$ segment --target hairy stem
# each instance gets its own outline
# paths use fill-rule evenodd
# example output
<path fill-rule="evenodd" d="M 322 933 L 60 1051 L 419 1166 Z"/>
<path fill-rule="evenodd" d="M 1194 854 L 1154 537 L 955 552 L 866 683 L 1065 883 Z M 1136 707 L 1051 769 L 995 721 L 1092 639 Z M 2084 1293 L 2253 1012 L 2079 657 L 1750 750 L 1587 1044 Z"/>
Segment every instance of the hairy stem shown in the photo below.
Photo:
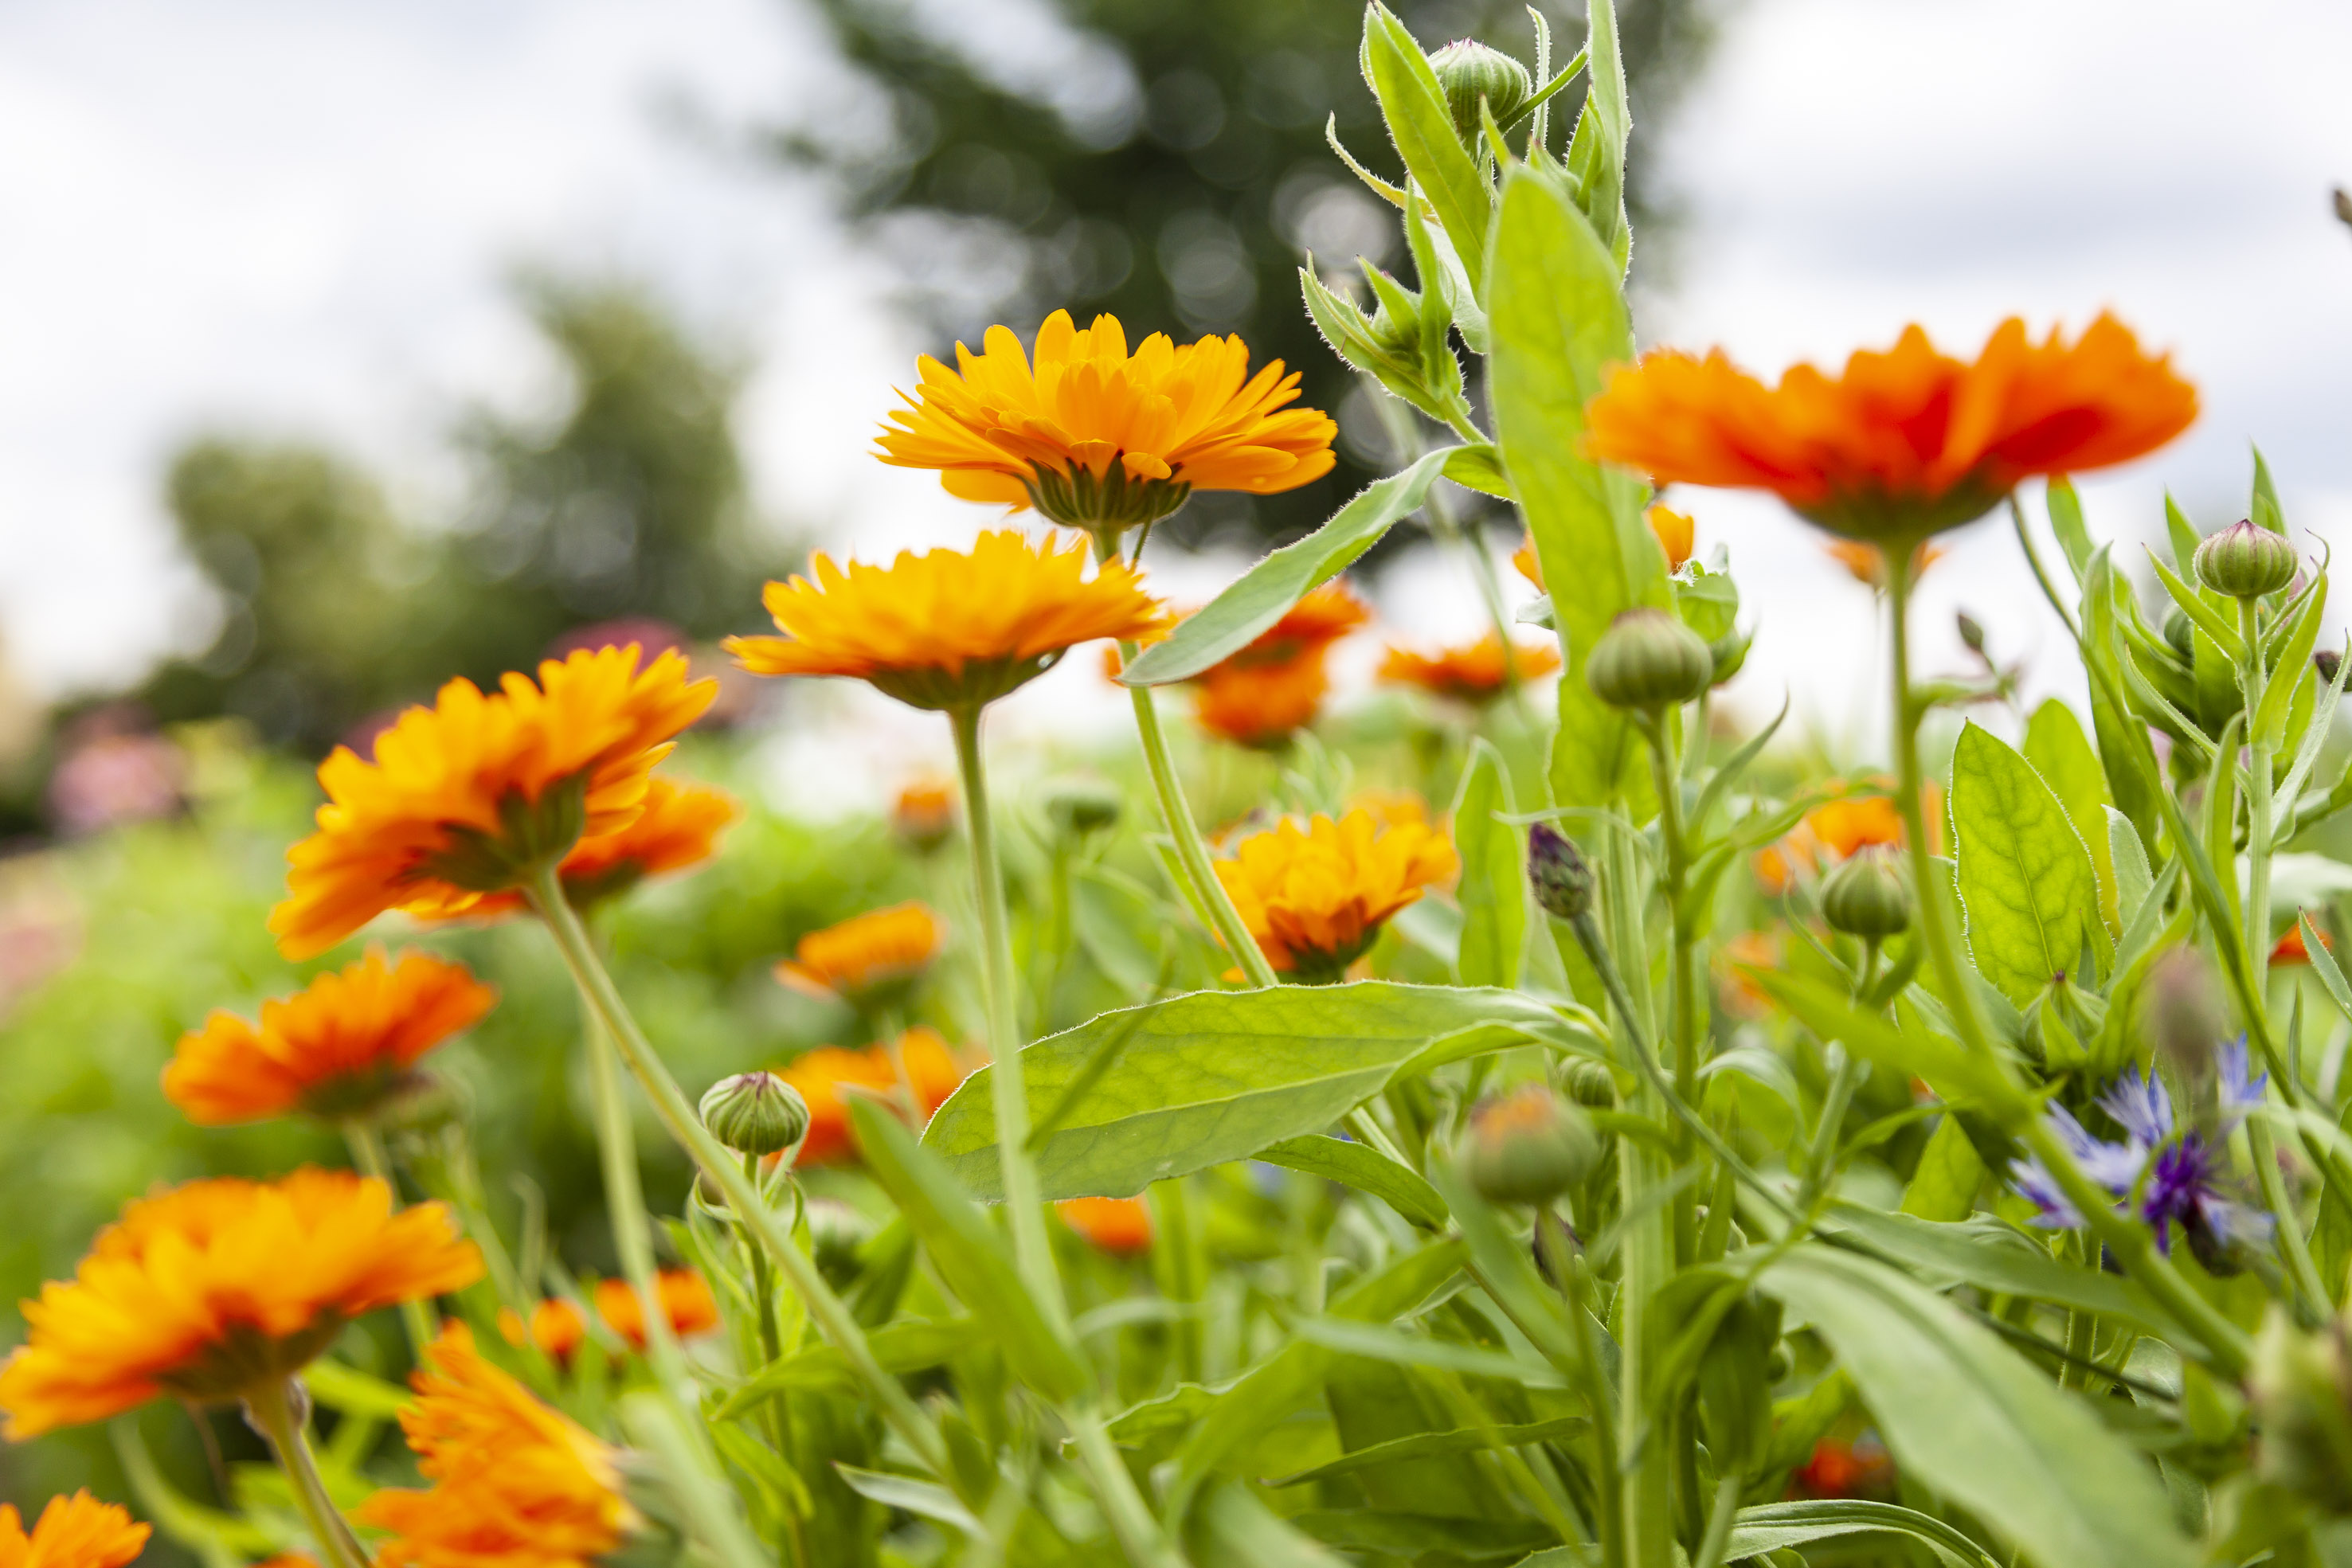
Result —
<path fill-rule="evenodd" d="M 616 1251 L 625 1279 L 638 1300 L 646 1332 L 648 1356 L 663 1385 L 673 1392 L 688 1385 L 685 1356 L 661 1301 L 650 1217 L 645 1200 L 627 1103 L 611 1036 L 593 1008 L 586 1009 L 585 1033 L 601 1167 Z"/>
<path fill-rule="evenodd" d="M 308 1399 L 290 1380 L 271 1379 L 246 1393 L 244 1405 L 248 1422 L 264 1437 L 289 1483 L 294 1503 L 326 1561 L 323 1568 L 367 1568 L 367 1556 L 349 1524 L 329 1497 L 303 1429 L 303 1420 L 299 1412 L 307 1407 Z"/>

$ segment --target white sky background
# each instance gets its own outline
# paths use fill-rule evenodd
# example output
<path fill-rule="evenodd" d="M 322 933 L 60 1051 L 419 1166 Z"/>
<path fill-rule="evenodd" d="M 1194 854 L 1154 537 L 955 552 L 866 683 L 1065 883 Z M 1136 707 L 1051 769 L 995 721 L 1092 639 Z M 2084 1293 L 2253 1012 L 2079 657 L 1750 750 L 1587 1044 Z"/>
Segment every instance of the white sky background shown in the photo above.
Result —
<path fill-rule="evenodd" d="M 174 552 L 157 494 L 164 455 L 191 430 L 223 426 L 320 436 L 362 454 L 428 515 L 455 486 L 441 434 L 462 400 L 546 397 L 549 368 L 501 289 L 510 268 L 531 261 L 642 275 L 757 363 L 741 431 L 763 507 L 867 549 L 967 533 L 985 516 L 864 455 L 917 340 L 890 313 L 880 272 L 846 250 L 809 189 L 699 142 L 660 106 L 686 99 L 722 122 L 765 114 L 814 88 L 813 29 L 787 0 L 360 0 L 328 7 L 287 0 L 17 0 L 0 10 L 0 633 L 20 677 L 50 695 L 119 682 L 209 631 L 202 592 Z M 2176 356 L 2204 391 L 2205 416 L 2189 440 L 2087 490 L 2095 533 L 2131 536 L 2152 525 L 2165 484 L 2209 527 L 2242 511 L 2249 437 L 2263 443 L 2296 525 L 2352 546 L 2352 235 L 2327 214 L 2329 184 L 2352 179 L 2352 7 L 2335 0 L 2247 0 L 2224 9 L 2166 0 L 1746 0 L 1671 122 L 1638 128 L 1637 156 L 1664 158 L 1686 215 L 1669 293 L 1646 302 L 1645 340 L 1725 345 L 1759 370 L 1886 341 L 1910 319 L 1969 351 L 2003 314 L 2077 328 L 2108 306 Z M 1816 727 L 1854 740 L 1871 726 L 1870 600 L 1768 504 L 1686 492 L 1705 551 L 1727 542 L 1750 605 L 1769 607 L 1740 693 L 1750 708 L 1774 706 L 1784 684 Z M 1928 579 L 1929 664 L 1958 654 L 1945 628 L 1954 602 L 1976 612 L 2003 658 L 2040 655 L 2031 679 L 2063 685 L 2069 662 L 2002 527 L 1980 525 Z M 1407 593 L 1401 572 L 1383 609 L 1402 625 L 1460 630 L 1471 599 Z M 1094 684 L 1072 668 L 1020 706 L 1043 725 Z M 1172 585 L 1192 599 L 1215 584 L 1206 566 Z"/>

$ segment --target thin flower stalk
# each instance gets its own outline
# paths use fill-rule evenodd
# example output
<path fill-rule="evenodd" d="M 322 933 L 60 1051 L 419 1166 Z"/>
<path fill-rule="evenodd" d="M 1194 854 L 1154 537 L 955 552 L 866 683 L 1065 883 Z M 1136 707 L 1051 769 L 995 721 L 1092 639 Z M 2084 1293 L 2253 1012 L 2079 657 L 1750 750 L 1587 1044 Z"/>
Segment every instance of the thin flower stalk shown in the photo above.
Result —
<path fill-rule="evenodd" d="M 369 1559 L 350 1525 L 330 1498 L 305 1435 L 302 1414 L 308 1400 L 289 1381 L 277 1381 L 259 1385 L 247 1394 L 244 1404 L 249 1423 L 266 1440 L 288 1480 L 296 1508 L 326 1561 L 325 1568 L 367 1568 Z"/>

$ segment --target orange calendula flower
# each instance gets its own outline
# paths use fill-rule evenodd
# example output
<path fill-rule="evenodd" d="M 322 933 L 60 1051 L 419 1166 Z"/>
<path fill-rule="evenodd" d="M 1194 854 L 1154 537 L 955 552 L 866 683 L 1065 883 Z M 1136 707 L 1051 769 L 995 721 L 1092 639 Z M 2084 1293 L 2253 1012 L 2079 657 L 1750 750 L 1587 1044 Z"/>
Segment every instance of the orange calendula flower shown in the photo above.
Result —
<path fill-rule="evenodd" d="M 2198 412 L 2195 390 L 2173 371 L 2168 357 L 2145 354 L 2129 329 L 2105 314 L 2071 344 L 2056 331 L 2037 345 L 2017 318 L 2000 324 L 1972 364 L 1939 353 L 1918 326 L 1907 328 L 1891 350 L 1855 352 L 1835 380 L 1810 365 L 1791 367 L 1772 388 L 1737 368 L 1718 350 L 1702 360 L 1680 351 L 1657 351 L 1615 371 L 1588 411 L 1588 451 L 1664 481 L 1772 491 L 1807 519 L 1848 538 L 1915 538 L 1975 519 L 2025 478 L 2107 467 L 2154 452 L 2189 426 Z"/>
<path fill-rule="evenodd" d="M 1237 745 L 1261 748 L 1277 747 L 1315 720 L 1330 685 L 1320 650 L 1281 664 L 1233 667 L 1230 661 L 1202 674 L 1192 682 L 1195 718 L 1204 730 Z"/>
<path fill-rule="evenodd" d="M 954 781 L 942 777 L 926 776 L 910 780 L 898 792 L 889 813 L 892 831 L 919 852 L 928 853 L 945 841 L 954 829 L 958 799 Z"/>
<path fill-rule="evenodd" d="M 695 1270 L 668 1270 L 656 1274 L 656 1288 L 664 1314 L 676 1336 L 685 1340 L 714 1330 L 720 1322 L 718 1305 L 706 1280 Z M 643 1352 L 648 1338 L 639 1298 L 625 1278 L 599 1281 L 591 1291 L 591 1302 L 604 1325 L 633 1350 Z M 571 1301 L 550 1297 L 532 1310 L 529 1329 L 530 1340 L 559 1361 L 569 1357 L 587 1335 L 580 1311 Z M 521 1327 L 506 1313 L 501 1324 L 509 1341 L 520 1343 Z"/>
<path fill-rule="evenodd" d="M 512 673 L 488 695 L 461 678 L 443 686 L 433 708 L 411 708 L 375 740 L 372 762 L 341 747 L 318 769 L 328 800 L 317 812 L 317 831 L 289 850 L 289 897 L 271 915 L 270 926 L 288 957 L 302 958 L 325 951 L 389 909 L 432 918 L 466 914 L 490 895 L 520 887 L 537 867 L 566 855 L 582 836 L 611 834 L 629 826 L 644 810 L 650 769 L 714 698 L 716 681 L 689 682 L 685 659 L 667 652 L 641 669 L 635 646 L 581 653 L 540 665 L 538 681 Z"/>
<path fill-rule="evenodd" d="M 481 1357 L 464 1324 L 446 1324 L 412 1380 L 420 1398 L 401 1412 L 400 1423 L 431 1489 L 379 1490 L 357 1511 L 360 1521 L 390 1533 L 377 1550 L 376 1568 L 585 1568 L 621 1544 L 640 1521 L 624 1497 L 616 1451 L 537 1399 L 517 1380 Z"/>
<path fill-rule="evenodd" d="M 134 1521 L 122 1507 L 99 1500 L 86 1490 L 50 1498 L 28 1533 L 15 1505 L 0 1503 L 0 1568 L 121 1568 L 138 1557 L 152 1534 L 151 1526 Z"/>
<path fill-rule="evenodd" d="M 1414 823 L 1379 826 L 1370 813 L 1359 809 L 1337 821 L 1318 813 L 1305 829 L 1290 820 L 1239 841 L 1233 857 L 1214 862 L 1217 874 L 1272 967 L 1316 982 L 1335 979 L 1369 946 L 1386 920 L 1421 896 L 1423 888 L 1455 873 L 1459 862 L 1446 835 Z"/>
<path fill-rule="evenodd" d="M 2270 954 L 2268 962 L 2273 966 L 2307 964 L 2312 960 L 2299 918 L 2276 943 Z M 2325 929 L 2318 932 L 2323 950 L 2333 952 L 2333 941 Z"/>
<path fill-rule="evenodd" d="M 340 971 L 322 974 L 294 997 L 263 1003 L 257 1026 L 225 1010 L 213 1012 L 202 1029 L 184 1035 L 163 1075 L 163 1092 L 198 1125 L 219 1125 L 300 1112 L 331 1119 L 362 1114 L 410 1083 L 415 1063 L 443 1040 L 478 1022 L 495 1003 L 496 994 L 463 967 L 413 950 L 393 965 L 381 947 L 371 947 L 362 959 Z"/>
<path fill-rule="evenodd" d="M 917 900 L 869 912 L 803 936 L 797 945 L 794 958 L 778 963 L 773 972 L 778 979 L 794 989 L 821 999 L 862 1002 L 904 988 L 923 971 L 938 952 L 941 937 L 940 925 L 929 907 Z"/>
<path fill-rule="evenodd" d="M 1887 585 L 1885 558 L 1879 545 L 1861 540 L 1839 539 L 1828 542 L 1825 549 L 1859 582 L 1883 593 Z M 1912 551 L 1912 577 L 1915 581 L 1948 552 L 1924 541 Z"/>
<path fill-rule="evenodd" d="M 1305 485 L 1331 470 L 1336 423 L 1319 410 L 1294 407 L 1300 378 L 1275 360 L 1251 377 L 1248 350 L 1240 338 L 1211 336 L 1181 348 L 1163 334 L 1152 333 L 1130 354 L 1121 324 L 1106 314 L 1080 330 L 1066 311 L 1055 311 L 1038 330 L 1033 364 L 1011 329 L 991 327 L 977 356 L 959 342 L 955 370 L 927 355 L 919 361 L 919 392 L 892 415 L 878 437 L 883 462 L 939 471 L 949 492 L 963 498 L 1036 508 L 1057 523 L 1112 533 L 1170 515 L 1192 489 L 1274 494 Z"/>
<path fill-rule="evenodd" d="M 1790 890 L 1800 871 L 1810 871 L 1824 859 L 1839 862 L 1869 847 L 1900 847 L 1905 841 L 1904 826 L 1896 802 L 1885 796 L 1860 796 L 1829 800 L 1807 813 L 1799 830 L 1758 853 L 1753 866 L 1765 893 L 1777 897 Z M 1939 834 L 1931 828 L 1940 821 L 1941 792 L 1930 784 L 1923 789 L 1923 820 L 1931 825 L 1929 852 L 1940 852 Z M 1834 779 L 1826 788 L 1836 789 L 1847 787 Z"/>
<path fill-rule="evenodd" d="M 813 557 L 810 577 L 768 584 L 763 602 L 784 636 L 731 637 L 725 644 L 745 668 L 758 674 L 846 676 L 863 679 L 892 697 L 924 709 L 956 709 L 992 701 L 1050 669 L 1072 645 L 1102 639 L 1143 639 L 1163 629 L 1171 619 L 1160 601 L 1144 592 L 1137 571 L 1121 560 L 1106 561 L 1089 579 L 1082 540 L 1062 549 L 1032 542 L 1015 531 L 983 532 L 971 551 L 901 552 L 888 568 L 853 561 L 840 568 L 821 552 Z"/>
<path fill-rule="evenodd" d="M 1061 1201 L 1055 1205 L 1057 1214 L 1072 1229 L 1096 1248 L 1115 1256 L 1129 1256 L 1150 1249 L 1154 1236 L 1149 1205 L 1140 1197 L 1119 1198 L 1091 1197 Z"/>
<path fill-rule="evenodd" d="M 223 1401 L 292 1374 L 331 1344 L 347 1322 L 384 1306 L 458 1290 L 482 1274 L 481 1258 L 439 1203 L 396 1210 L 385 1182 L 344 1172 L 306 1167 L 270 1184 L 227 1177 L 192 1182 L 127 1204 L 120 1219 L 100 1232 L 71 1282 L 49 1282 L 23 1309 L 28 1339 L 0 1368 L 0 1402 L 12 1439 L 107 1417 L 166 1394 L 204 1402 Z"/>
<path fill-rule="evenodd" d="M 810 1113 L 809 1130 L 794 1163 L 802 1166 L 832 1163 L 854 1155 L 844 1089 L 864 1091 L 887 1097 L 898 1089 L 898 1071 L 888 1048 L 877 1045 L 859 1051 L 827 1046 L 804 1053 L 777 1072 L 803 1096 Z M 920 1026 L 905 1031 L 897 1043 L 897 1054 L 904 1068 L 908 1083 L 926 1117 L 942 1104 L 971 1070 L 958 1060 L 937 1031 Z"/>
<path fill-rule="evenodd" d="M 1389 648 L 1378 674 L 1387 683 L 1415 686 L 1432 694 L 1480 706 L 1492 701 L 1506 690 L 1507 673 L 1502 639 L 1491 631 L 1477 642 L 1441 648 L 1432 654 L 1392 646 Z M 1556 648 L 1547 644 L 1513 642 L 1508 666 L 1520 680 L 1538 679 L 1557 670 L 1559 663 Z"/>

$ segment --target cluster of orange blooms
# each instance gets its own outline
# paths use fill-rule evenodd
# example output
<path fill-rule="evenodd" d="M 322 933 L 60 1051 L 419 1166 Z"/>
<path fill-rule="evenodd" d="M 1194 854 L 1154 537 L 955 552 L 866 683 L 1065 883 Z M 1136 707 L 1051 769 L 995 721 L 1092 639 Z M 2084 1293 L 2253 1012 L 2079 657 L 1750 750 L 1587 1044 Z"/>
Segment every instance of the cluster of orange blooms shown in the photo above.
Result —
<path fill-rule="evenodd" d="M 1905 842 L 1904 824 L 1895 800 L 1883 794 L 1846 796 L 1844 781 L 1832 779 L 1820 787 L 1822 792 L 1838 796 L 1806 813 L 1799 827 L 1754 856 L 1752 864 L 1759 886 L 1769 896 L 1780 896 L 1795 886 L 1800 875 L 1848 859 L 1867 847 L 1897 848 Z M 1930 827 L 1930 852 L 1938 852 L 1941 792 L 1928 784 L 1922 798 L 1923 819 Z M 1864 780 L 1871 787 L 1885 787 L 1888 780 Z"/>

